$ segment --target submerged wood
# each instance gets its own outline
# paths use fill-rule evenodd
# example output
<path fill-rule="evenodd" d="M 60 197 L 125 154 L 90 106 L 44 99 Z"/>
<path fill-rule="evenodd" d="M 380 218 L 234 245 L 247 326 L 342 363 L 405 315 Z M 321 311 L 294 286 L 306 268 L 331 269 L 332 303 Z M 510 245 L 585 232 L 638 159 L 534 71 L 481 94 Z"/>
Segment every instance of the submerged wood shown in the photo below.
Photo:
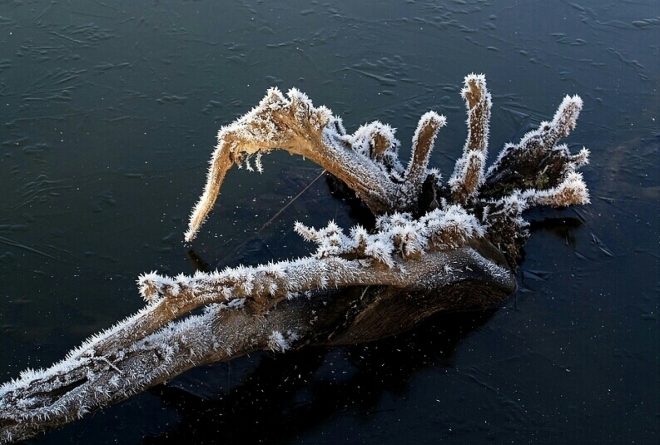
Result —
<path fill-rule="evenodd" d="M 485 166 L 491 100 L 483 75 L 468 75 L 462 93 L 468 109 L 468 138 L 450 181 L 442 183 L 439 172 L 427 166 L 438 130 L 445 125 L 445 118 L 432 111 L 423 115 L 413 138 L 411 159 L 405 168 L 400 162 L 393 128 L 375 121 L 348 135 L 340 119 L 325 107 L 314 107 L 305 95 L 293 89 L 286 97 L 273 88 L 256 108 L 219 132 L 217 148 L 212 157 L 206 187 L 191 216 L 185 239 L 191 242 L 212 209 L 227 171 L 236 164 L 261 170 L 260 156 L 270 150 L 283 149 L 314 161 L 352 190 L 376 218 L 375 227 L 368 229 L 357 225 L 346 232 L 332 221 L 322 230 L 296 223 L 296 232 L 319 246 L 314 254 L 302 259 L 185 276 L 165 277 L 154 272 L 142 275 L 137 284 L 147 304 L 141 311 L 86 341 L 49 369 L 24 371 L 19 378 L 0 386 L 0 443 L 25 439 L 59 426 L 166 381 L 197 365 L 230 360 L 256 350 L 289 351 L 309 345 L 341 345 L 370 341 L 407 330 L 437 311 L 485 307 L 502 301 L 516 289 L 514 274 L 519 252 L 529 233 L 521 212 L 534 205 L 563 206 L 588 203 L 588 191 L 576 169 L 589 160 L 586 148 L 572 156 L 566 146 L 555 143 L 573 129 L 583 102 L 576 96 L 564 98 L 553 120 L 528 133 L 518 145 L 508 144 L 488 171 Z"/>

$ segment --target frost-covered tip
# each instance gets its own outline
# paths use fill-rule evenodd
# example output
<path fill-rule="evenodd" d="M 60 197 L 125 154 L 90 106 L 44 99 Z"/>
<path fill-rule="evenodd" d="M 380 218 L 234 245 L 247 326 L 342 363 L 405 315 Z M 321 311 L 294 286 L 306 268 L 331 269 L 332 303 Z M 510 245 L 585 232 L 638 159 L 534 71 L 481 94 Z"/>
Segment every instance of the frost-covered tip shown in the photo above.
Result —
<path fill-rule="evenodd" d="M 395 136 L 395 129 L 390 126 L 379 121 L 374 121 L 360 126 L 353 134 L 350 138 L 351 145 L 354 150 L 370 158 L 379 159 L 388 151 L 396 151 L 400 143 Z"/>
<path fill-rule="evenodd" d="M 333 221 L 330 221 L 326 227 L 318 230 L 313 228 L 308 227 L 297 221 L 293 229 L 307 241 L 315 242 L 319 246 L 315 255 L 318 258 L 323 258 L 348 252 L 354 248 L 353 243 L 350 239 L 343 234 L 343 230 Z"/>
<path fill-rule="evenodd" d="M 298 89 L 294 87 L 289 90 L 287 94 L 292 104 L 296 104 L 306 108 L 311 108 L 312 106 L 311 101 L 307 95 Z"/>
<path fill-rule="evenodd" d="M 154 271 L 148 273 L 144 273 L 139 276 L 137 282 L 139 291 L 144 300 L 148 303 L 152 303 L 156 301 L 161 297 L 159 293 L 161 289 L 160 283 L 161 277 Z"/>
<path fill-rule="evenodd" d="M 406 179 L 415 183 L 415 186 L 420 186 L 424 179 L 430 155 L 433 149 L 438 130 L 446 125 L 446 118 L 433 111 L 428 111 L 420 118 L 412 140 L 412 155 L 406 171 Z"/>
<path fill-rule="evenodd" d="M 428 239 L 428 244 L 432 247 L 439 249 L 454 248 L 464 244 L 469 239 L 475 237 L 480 237 L 484 235 L 485 230 L 474 215 L 467 213 L 465 209 L 458 205 L 450 205 L 444 210 L 436 209 L 421 217 L 418 224 L 418 232 L 423 233 Z"/>
<path fill-rule="evenodd" d="M 262 153 L 260 152 L 258 152 L 255 157 L 255 164 L 256 168 L 259 173 L 263 173 L 263 166 L 261 160 Z"/>
<path fill-rule="evenodd" d="M 306 241 L 311 242 L 319 242 L 320 240 L 319 232 L 315 229 L 307 226 L 298 221 L 294 222 L 294 231 L 299 235 Z"/>
<path fill-rule="evenodd" d="M 540 191 L 532 190 L 525 192 L 524 196 L 529 204 L 548 205 L 555 207 L 563 207 L 571 205 L 581 205 L 590 203 L 589 192 L 581 174 L 577 172 L 571 172 L 566 177 L 557 187 L 547 190 Z"/>
<path fill-rule="evenodd" d="M 248 113 L 243 117 L 245 118 L 250 117 L 257 112 L 259 108 L 267 109 L 268 108 L 279 108 L 284 104 L 286 100 L 278 87 L 270 87 L 267 91 L 266 95 L 262 99 L 257 107 L 255 107 Z"/>
<path fill-rule="evenodd" d="M 400 250 L 403 256 L 408 257 L 421 253 L 426 248 L 426 239 L 424 239 L 418 228 L 411 224 L 403 226 L 394 230 L 394 243 Z"/>
<path fill-rule="evenodd" d="M 225 141 L 224 133 L 230 130 L 223 126 L 218 135 L 218 143 L 211 157 L 207 174 L 207 181 L 205 185 L 204 190 L 194 207 L 189 218 L 188 230 L 185 233 L 184 238 L 186 242 L 192 241 L 211 210 L 216 200 L 220 190 L 220 185 L 224 177 L 226 170 L 231 162 L 231 149 L 230 144 Z"/>
<path fill-rule="evenodd" d="M 393 247 L 392 243 L 383 239 L 376 238 L 368 240 L 368 241 L 364 251 L 365 254 L 390 268 L 394 267 L 394 262 L 392 256 Z"/>
<path fill-rule="evenodd" d="M 291 331 L 287 331 L 286 335 L 280 332 L 275 330 L 270 335 L 268 341 L 268 345 L 271 350 L 275 352 L 284 352 L 288 350 L 292 347 L 292 343 L 299 337 L 295 333 Z"/>
<path fill-rule="evenodd" d="M 316 108 L 314 107 L 312 102 L 307 95 L 296 88 L 291 88 L 287 94 L 290 102 L 286 104 L 293 112 L 295 117 L 298 122 L 302 124 L 310 123 L 315 130 L 319 130 L 326 126 L 332 119 L 332 113 L 328 108 L 323 106 Z"/>
<path fill-rule="evenodd" d="M 417 146 L 421 136 L 422 138 L 423 133 L 427 133 L 432 136 L 431 143 L 432 144 L 437 134 L 437 130 L 445 126 L 446 124 L 446 118 L 444 115 L 440 115 L 436 112 L 431 110 L 425 113 L 421 116 L 413 137 L 413 147 Z"/>
<path fill-rule="evenodd" d="M 139 276 L 137 281 L 139 290 L 144 300 L 148 303 L 152 303 L 167 295 L 173 296 L 177 296 L 181 290 L 180 283 L 182 274 L 175 278 L 160 275 L 153 271 L 152 272 L 143 274 Z"/>
<path fill-rule="evenodd" d="M 491 94 L 487 91 L 485 76 L 481 74 L 471 74 L 465 77 L 465 85 L 461 92 L 462 97 L 466 100 L 468 133 L 463 151 L 462 157 L 456 162 L 454 171 L 449 182 L 455 200 L 465 203 L 468 198 L 476 194 L 484 179 L 484 169 L 488 144 L 491 101 Z"/>
<path fill-rule="evenodd" d="M 581 110 L 583 106 L 583 100 L 577 95 L 572 96 L 566 95 L 555 113 L 551 126 L 557 130 L 557 137 L 564 137 L 568 135 L 572 129 L 574 129 Z"/>
<path fill-rule="evenodd" d="M 487 91 L 486 86 L 486 79 L 484 74 L 478 74 L 472 73 L 464 77 L 464 86 L 461 92 L 461 96 L 468 104 L 468 108 L 471 109 L 480 103 L 490 105 L 490 95 Z"/>
<path fill-rule="evenodd" d="M 466 102 L 468 118 L 467 117 L 468 135 L 464 149 L 464 153 L 473 150 L 485 152 L 487 150 L 489 131 L 490 110 L 492 105 L 491 96 L 486 87 L 485 75 L 472 74 L 465 77 L 465 86 L 460 93 Z"/>
<path fill-rule="evenodd" d="M 476 195 L 479 187 L 483 184 L 484 176 L 485 154 L 480 151 L 467 151 L 463 157 L 456 162 L 455 172 L 448 182 L 453 192 L 464 193 L 464 197 Z"/>
<path fill-rule="evenodd" d="M 586 165 L 589 163 L 590 152 L 587 148 L 583 147 L 579 152 L 578 154 L 572 157 L 571 161 L 573 165 L 573 168 L 577 168 L 581 166 Z"/>
<path fill-rule="evenodd" d="M 364 227 L 360 225 L 354 225 L 350 230 L 350 234 L 355 244 L 356 249 L 360 250 L 364 250 L 366 246 L 368 235 L 368 233 Z"/>

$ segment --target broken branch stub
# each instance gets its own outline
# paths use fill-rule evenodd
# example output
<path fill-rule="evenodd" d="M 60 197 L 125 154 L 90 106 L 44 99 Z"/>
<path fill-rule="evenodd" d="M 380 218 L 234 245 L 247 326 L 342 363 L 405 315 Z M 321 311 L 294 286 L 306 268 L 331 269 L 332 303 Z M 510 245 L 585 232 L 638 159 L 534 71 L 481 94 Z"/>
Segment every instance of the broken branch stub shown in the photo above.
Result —
<path fill-rule="evenodd" d="M 468 118 L 467 121 L 468 133 L 462 157 L 457 160 L 454 172 L 449 181 L 453 200 L 466 205 L 468 199 L 475 196 L 483 182 L 484 170 L 487 152 L 491 103 L 491 95 L 487 92 L 485 76 L 471 74 L 465 78 L 465 85 L 461 92 L 462 97 L 466 100 Z"/>
<path fill-rule="evenodd" d="M 566 96 L 551 122 L 545 122 L 516 145 L 507 144 L 493 165 L 485 172 L 491 101 L 483 75 L 467 75 L 462 93 L 468 111 L 468 137 L 450 180 L 444 185 L 437 170 L 427 167 L 437 133 L 446 119 L 431 110 L 423 115 L 414 134 L 410 161 L 405 169 L 398 157 L 399 144 L 393 128 L 379 122 L 368 123 L 348 135 L 340 118 L 324 107 L 314 107 L 306 95 L 294 89 L 285 96 L 271 88 L 260 104 L 244 116 L 219 131 L 204 191 L 192 213 L 185 239 L 191 242 L 213 207 L 226 174 L 234 164 L 261 169 L 260 155 L 276 148 L 313 160 L 353 191 L 377 218 L 372 230 L 357 225 L 346 231 L 332 221 L 319 230 L 296 222 L 295 231 L 318 246 L 313 254 L 298 260 L 169 277 L 150 272 L 138 278 L 139 290 L 147 304 L 142 310 L 93 337 L 69 353 L 65 359 L 47 369 L 26 371 L 0 388 L 0 442 L 9 442 L 34 436 L 168 380 L 194 366 L 236 358 L 256 350 L 288 351 L 311 344 L 328 345 L 371 341 L 409 328 L 437 311 L 483 307 L 502 301 L 516 289 L 513 273 L 519 252 L 529 233 L 521 212 L 534 205 L 562 206 L 589 203 L 589 194 L 577 168 L 589 161 L 586 148 L 575 155 L 557 141 L 573 129 L 583 102 L 576 96 Z M 190 312 L 203 307 L 202 314 Z"/>

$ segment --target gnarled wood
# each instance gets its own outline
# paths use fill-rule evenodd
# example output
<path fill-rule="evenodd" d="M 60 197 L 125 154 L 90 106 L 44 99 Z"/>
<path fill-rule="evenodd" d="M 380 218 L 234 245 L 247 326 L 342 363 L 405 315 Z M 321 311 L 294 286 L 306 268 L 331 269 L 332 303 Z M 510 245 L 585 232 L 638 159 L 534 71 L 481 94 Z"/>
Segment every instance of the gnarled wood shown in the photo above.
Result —
<path fill-rule="evenodd" d="M 374 215 L 377 224 L 369 230 L 358 225 L 346 232 L 332 222 L 320 230 L 296 223 L 296 232 L 319 246 L 313 255 L 299 260 L 169 277 L 152 272 L 139 277 L 139 289 L 147 304 L 143 310 L 94 336 L 49 369 L 24 371 L 18 379 L 0 386 L 0 441 L 4 443 L 28 438 L 136 394 L 199 365 L 229 360 L 256 350 L 288 351 L 310 345 L 341 345 L 370 341 L 406 330 L 438 311 L 484 307 L 500 302 L 515 290 L 514 272 L 518 252 L 528 234 L 521 212 L 533 205 L 563 206 L 588 203 L 588 193 L 577 168 L 588 161 L 586 149 L 574 156 L 556 142 L 573 128 L 582 104 L 578 97 L 565 97 L 554 118 L 526 136 L 520 144 L 506 146 L 493 166 L 484 174 L 490 104 L 484 76 L 467 75 L 463 92 L 468 110 L 469 136 L 449 184 L 441 184 L 438 172 L 427 167 L 436 134 L 446 119 L 431 111 L 422 116 L 413 140 L 412 157 L 405 169 L 400 162 L 393 128 L 376 121 L 347 134 L 341 120 L 324 107 L 315 108 L 305 95 L 293 89 L 286 98 L 273 88 L 256 108 L 232 124 L 220 130 L 205 189 L 192 214 L 185 240 L 191 241 L 212 209 L 227 171 L 236 163 L 251 168 L 250 157 L 261 170 L 260 155 L 267 150 L 283 149 L 318 163 L 356 194 Z M 191 311 L 201 308 L 204 312 L 191 315 Z"/>

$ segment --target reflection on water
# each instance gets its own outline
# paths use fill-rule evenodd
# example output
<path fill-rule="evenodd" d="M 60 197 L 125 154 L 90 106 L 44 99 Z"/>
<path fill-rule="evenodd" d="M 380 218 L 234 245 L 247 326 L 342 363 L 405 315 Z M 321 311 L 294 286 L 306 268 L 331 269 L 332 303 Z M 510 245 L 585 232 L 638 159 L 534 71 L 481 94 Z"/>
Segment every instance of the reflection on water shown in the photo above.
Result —
<path fill-rule="evenodd" d="M 190 395 L 162 388 L 36 440 L 42 443 L 127 443 L 158 442 L 191 434 L 200 442 L 215 438 L 241 442 L 242 433 L 263 420 L 273 432 L 244 435 L 273 442 L 426 442 L 479 443 L 485 441 L 567 443 L 658 442 L 659 426 L 658 214 L 660 198 L 659 63 L 660 20 L 655 2 L 487 2 L 476 0 L 442 2 L 238 2 L 228 5 L 205 2 L 0 2 L 0 297 L 0 380 L 7 380 L 26 367 L 47 366 L 88 335 L 141 307 L 134 282 L 139 273 L 154 269 L 170 274 L 195 270 L 181 241 L 187 216 L 203 186 L 206 166 L 217 129 L 255 105 L 269 86 L 297 87 L 342 117 L 349 131 L 374 118 L 395 126 L 405 150 L 422 113 L 432 108 L 448 116 L 448 126 L 440 132 L 432 162 L 448 175 L 465 139 L 463 105 L 457 91 L 465 73 L 485 72 L 494 99 L 490 152 L 551 116 L 564 94 L 580 94 L 586 103 L 577 130 L 566 140 L 574 151 L 584 145 L 592 150 L 592 164 L 584 169 L 593 204 L 576 210 L 537 210 L 530 215 L 533 231 L 519 275 L 520 291 L 502 308 L 476 324 L 468 315 L 445 314 L 407 336 L 374 345 L 273 358 L 260 356 L 195 372 L 178 382 Z M 192 248 L 212 267 L 303 255 L 309 249 L 291 230 L 295 220 L 318 226 L 333 218 L 346 227 L 354 220 L 345 205 L 331 196 L 315 165 L 280 153 L 264 158 L 265 174 L 230 173 L 214 213 Z M 269 372 L 283 381 L 298 370 L 309 379 L 282 393 Z M 227 369 L 265 381 L 240 387 Z M 212 389 L 200 400 L 190 385 L 192 378 Z M 462 336 L 445 332 L 444 326 L 466 331 Z M 197 416 L 210 425 L 194 430 Z M 279 414 L 272 419 L 264 414 L 269 406 Z"/>
<path fill-rule="evenodd" d="M 288 356 L 262 357 L 249 368 L 239 368 L 244 362 L 223 364 L 192 372 L 170 386 L 162 386 L 151 391 L 162 399 L 165 406 L 173 406 L 184 419 L 175 428 L 157 437 L 150 437 L 147 443 L 180 443 L 185 439 L 198 443 L 212 443 L 220 436 L 228 443 L 280 442 L 297 438 L 315 442 L 317 438 L 308 436 L 331 417 L 349 420 L 355 441 L 378 443 L 383 439 L 378 431 L 359 432 L 359 425 L 367 419 L 386 421 L 396 411 L 394 399 L 383 405 L 383 397 L 406 395 L 408 382 L 421 370 L 433 369 L 439 379 L 446 379 L 452 371 L 454 349 L 460 340 L 489 320 L 495 312 L 490 311 L 446 314 L 434 317 L 420 329 L 371 344 L 327 351 L 312 348 Z M 427 431 L 409 432 L 409 443 L 422 443 Z M 246 418 L 260 427 L 248 430 L 234 427 L 243 423 Z M 325 437 L 328 442 L 339 442 L 342 436 Z"/>

